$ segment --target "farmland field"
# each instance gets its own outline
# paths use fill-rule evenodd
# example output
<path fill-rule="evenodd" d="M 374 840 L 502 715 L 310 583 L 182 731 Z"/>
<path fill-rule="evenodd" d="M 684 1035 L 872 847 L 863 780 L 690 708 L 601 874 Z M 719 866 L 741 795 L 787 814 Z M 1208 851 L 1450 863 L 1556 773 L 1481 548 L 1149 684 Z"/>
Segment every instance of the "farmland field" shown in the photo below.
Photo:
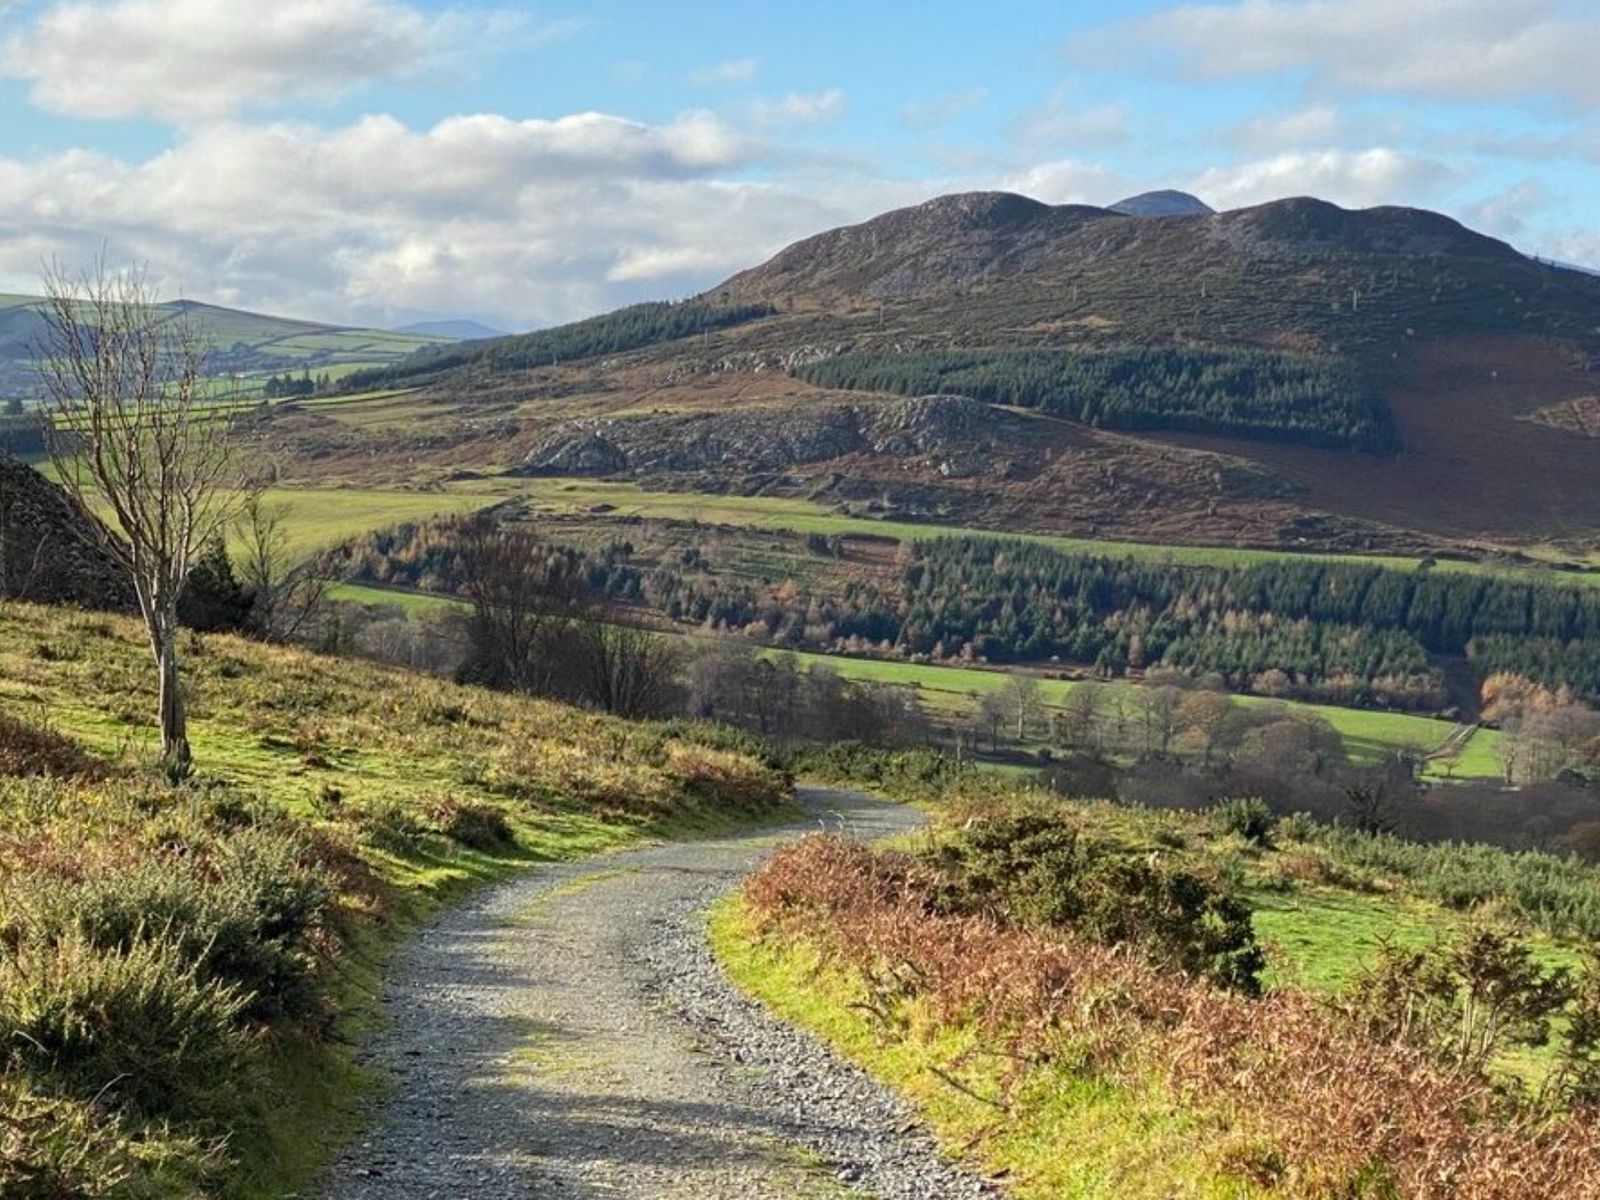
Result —
<path fill-rule="evenodd" d="M 807 669 L 820 665 L 837 672 L 842 678 L 914 688 L 929 714 L 951 716 L 969 712 L 973 696 L 1002 690 L 1011 676 L 999 668 L 945 666 L 787 650 Z M 1395 752 L 1426 753 L 1443 743 L 1454 727 L 1450 721 L 1406 714 L 1240 696 L 1234 698 L 1245 706 L 1277 704 L 1321 718 L 1336 730 L 1353 762 L 1370 763 Z M 1455 758 L 1429 761 L 1423 773 L 1435 778 L 1490 779 L 1502 774 L 1498 751 L 1502 736 L 1498 730 L 1478 729 Z M 337 598 L 355 603 L 394 606 L 411 615 L 424 616 L 464 604 L 461 600 L 400 589 L 346 584 L 339 586 Z M 1062 708 L 1073 689 L 1087 685 L 1073 680 L 1040 678 L 1041 699 L 1052 711 Z M 1095 683 L 1106 695 L 1122 700 L 1137 683 Z M 712 635 L 678 633 L 698 642 Z"/>
<path fill-rule="evenodd" d="M 551 478 L 520 481 L 499 480 L 492 486 L 516 490 L 551 512 L 587 512 L 599 505 L 610 505 L 609 516 L 676 520 L 829 535 L 873 536 L 908 541 L 948 537 L 1020 538 L 1071 553 L 1104 555 L 1191 565 L 1231 566 L 1306 558 L 1406 569 L 1417 569 L 1422 559 L 1376 555 L 1322 554 L 1302 555 L 1294 552 L 1243 547 L 1209 547 L 1089 539 L 1055 535 L 880 519 L 840 514 L 823 505 L 800 498 L 746 497 L 646 490 L 630 483 Z M 1546 579 L 1600 586 L 1600 571 L 1551 572 L 1537 567 L 1438 559 L 1432 569 L 1487 574 L 1530 574 Z"/>

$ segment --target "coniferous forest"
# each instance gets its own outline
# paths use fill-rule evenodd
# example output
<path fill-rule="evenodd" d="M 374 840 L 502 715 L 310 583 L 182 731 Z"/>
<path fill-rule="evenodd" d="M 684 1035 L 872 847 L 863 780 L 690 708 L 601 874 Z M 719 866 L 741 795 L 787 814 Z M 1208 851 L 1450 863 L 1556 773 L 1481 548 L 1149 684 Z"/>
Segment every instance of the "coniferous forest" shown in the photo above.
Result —
<path fill-rule="evenodd" d="M 1466 656 L 1480 677 L 1506 670 L 1591 701 L 1600 698 L 1600 590 L 1435 569 L 1408 570 L 1311 560 L 1270 562 L 1238 567 L 1186 565 L 1072 554 L 1025 540 L 943 538 L 917 544 L 894 586 L 855 577 L 829 584 L 764 586 L 688 551 L 678 560 L 642 564 L 626 540 L 587 550 L 550 544 L 545 566 L 552 578 L 571 579 L 610 601 L 649 608 L 679 622 L 740 631 L 781 646 L 870 650 L 939 659 L 981 659 L 998 663 L 1051 661 L 1092 667 L 1110 678 L 1156 666 L 1222 676 L 1237 689 L 1259 688 L 1263 675 L 1277 671 L 1292 694 L 1339 703 L 1433 709 L 1446 703 L 1437 656 Z M 448 592 L 460 590 L 456 523 L 397 527 L 345 547 L 354 578 Z"/>
<path fill-rule="evenodd" d="M 605 354 L 620 353 L 743 323 L 771 314 L 771 305 L 757 303 L 712 305 L 702 303 L 646 302 L 587 319 L 532 333 L 462 344 L 418 354 L 395 366 L 352 373 L 343 381 L 346 391 L 360 391 L 456 367 L 478 365 L 494 371 L 512 371 L 559 364 Z"/>
<path fill-rule="evenodd" d="M 1232 348 L 1199 350 L 1166 348 L 1127 347 L 1093 351 L 1025 349 L 973 350 L 899 354 L 849 353 L 796 367 L 796 373 L 813 384 L 831 388 L 915 395 L 957 393 L 990 403 L 1033 408 L 1100 427 L 1122 430 L 1177 430 L 1384 452 L 1399 448 L 1386 403 L 1349 360 L 1337 357 Z"/>

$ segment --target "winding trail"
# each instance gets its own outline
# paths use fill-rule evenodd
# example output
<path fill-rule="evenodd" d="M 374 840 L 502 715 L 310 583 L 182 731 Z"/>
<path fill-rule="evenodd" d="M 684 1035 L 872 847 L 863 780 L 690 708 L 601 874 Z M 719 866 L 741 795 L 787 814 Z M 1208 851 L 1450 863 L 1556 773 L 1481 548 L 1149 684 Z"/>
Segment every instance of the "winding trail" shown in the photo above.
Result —
<path fill-rule="evenodd" d="M 946 1164 L 909 1110 L 891 1093 L 805 1035 L 777 1022 L 734 991 L 708 953 L 701 913 L 781 840 L 825 826 L 868 839 L 913 829 L 921 820 L 913 810 L 847 792 L 802 789 L 807 822 L 713 841 L 666 844 L 528 872 L 437 918 L 395 958 L 387 997 L 392 1023 L 368 1056 L 395 1080 L 391 1092 L 376 1103 L 369 1131 L 334 1165 L 321 1193 L 329 1200 L 550 1197 L 739 1200 L 856 1196 L 929 1199 L 992 1195 L 987 1184 Z"/>

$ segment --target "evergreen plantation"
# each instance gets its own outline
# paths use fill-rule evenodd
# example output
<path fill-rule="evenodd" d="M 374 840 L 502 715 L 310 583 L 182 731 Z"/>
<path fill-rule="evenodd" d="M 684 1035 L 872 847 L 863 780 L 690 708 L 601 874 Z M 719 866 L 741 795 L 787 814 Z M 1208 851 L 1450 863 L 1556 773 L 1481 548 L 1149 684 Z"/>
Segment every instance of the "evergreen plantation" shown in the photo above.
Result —
<path fill-rule="evenodd" d="M 532 333 L 493 339 L 422 352 L 392 367 L 354 373 L 344 380 L 345 390 L 358 392 L 458 367 L 481 366 L 495 372 L 524 370 L 632 350 L 754 320 L 774 311 L 768 304 L 711 305 L 695 302 L 646 302 L 591 318 Z"/>
<path fill-rule="evenodd" d="M 858 577 L 767 587 L 692 550 L 653 565 L 637 561 L 633 544 L 619 540 L 587 549 L 549 543 L 542 568 L 552 580 L 569 580 L 613 601 L 650 608 L 678 622 L 736 630 L 785 647 L 888 649 L 915 656 L 1091 665 L 1107 677 L 1157 665 L 1224 675 L 1237 688 L 1262 690 L 1261 675 L 1282 671 L 1285 693 L 1337 703 L 1431 709 L 1447 703 L 1435 656 L 1466 656 L 1480 677 L 1506 670 L 1591 701 L 1600 697 L 1600 590 L 1427 569 L 1413 571 L 1313 560 L 1206 566 L 1073 554 L 1026 541 L 973 537 L 918 542 L 893 585 Z M 396 527 L 350 543 L 342 550 L 353 579 L 454 594 L 462 589 L 458 521 Z"/>
<path fill-rule="evenodd" d="M 892 354 L 848 353 L 798 367 L 795 373 L 821 387 L 915 395 L 957 393 L 989 403 L 1033 408 L 1095 426 L 1121 430 L 1177 430 L 1384 452 L 1399 448 L 1387 405 L 1350 360 L 1335 356 L 1283 353 L 1240 348 L 1198 349 L 1124 347 L 1106 350 L 1004 349 Z"/>

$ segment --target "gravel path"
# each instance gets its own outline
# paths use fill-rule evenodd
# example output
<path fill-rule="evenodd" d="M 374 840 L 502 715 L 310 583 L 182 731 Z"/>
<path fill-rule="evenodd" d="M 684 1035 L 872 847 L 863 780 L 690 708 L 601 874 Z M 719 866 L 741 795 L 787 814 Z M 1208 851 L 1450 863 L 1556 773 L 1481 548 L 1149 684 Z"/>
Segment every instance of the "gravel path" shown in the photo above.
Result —
<path fill-rule="evenodd" d="M 667 844 L 526 873 L 439 917 L 394 962 L 388 1001 L 393 1022 L 370 1055 L 395 1080 L 392 1092 L 377 1104 L 370 1130 L 335 1164 L 324 1189 L 326 1200 L 549 1197 L 738 1200 L 856 1196 L 927 1200 L 994 1195 L 984 1183 L 947 1165 L 902 1102 L 811 1038 L 773 1020 L 733 990 L 707 950 L 701 913 L 782 838 L 828 825 L 868 839 L 910 829 L 919 821 L 914 811 L 851 793 L 810 789 L 800 794 L 813 819 L 791 828 L 705 842 Z"/>

